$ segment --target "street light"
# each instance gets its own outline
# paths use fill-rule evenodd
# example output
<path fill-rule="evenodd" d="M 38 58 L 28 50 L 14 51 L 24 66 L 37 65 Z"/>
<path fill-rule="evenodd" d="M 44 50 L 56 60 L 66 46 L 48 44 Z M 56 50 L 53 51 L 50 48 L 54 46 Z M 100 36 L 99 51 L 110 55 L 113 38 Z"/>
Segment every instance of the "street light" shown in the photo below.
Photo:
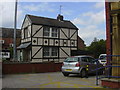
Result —
<path fill-rule="evenodd" d="M 14 40 L 13 51 L 14 49 L 13 54 L 13 58 L 15 62 L 17 60 L 17 56 L 16 52 L 17 54 L 16 49 L 16 32 L 17 20 L 17 0 L 15 2 L 15 10 L 14 23 Z"/>

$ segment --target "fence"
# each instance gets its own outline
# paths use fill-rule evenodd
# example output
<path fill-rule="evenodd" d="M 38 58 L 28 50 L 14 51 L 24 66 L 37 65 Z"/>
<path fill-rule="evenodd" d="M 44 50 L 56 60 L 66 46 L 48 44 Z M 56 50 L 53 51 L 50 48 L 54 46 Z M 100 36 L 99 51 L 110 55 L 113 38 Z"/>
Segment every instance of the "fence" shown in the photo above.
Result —
<path fill-rule="evenodd" d="M 99 63 L 98 59 L 95 61 L 97 61 L 96 70 L 95 69 L 96 73 L 96 85 L 100 84 L 98 83 L 99 79 L 106 78 L 110 78 L 108 79 L 113 78 L 120 78 L 120 76 L 112 76 L 111 72 L 112 68 L 113 67 L 120 67 L 118 64 L 118 66 L 114 66 L 112 65 L 113 63 L 112 62 L 112 58 L 115 57 L 120 57 L 120 55 L 108 55 L 107 57 L 106 55 L 108 62 L 107 60 L 107 65 L 103 67 L 97 68 L 99 67 L 97 67 Z M 104 73 L 105 71 L 104 76 L 102 76 L 102 77 L 98 75 L 98 71 L 101 69 L 105 69 Z M 118 61 L 119 61 L 119 60 L 118 59 Z"/>
<path fill-rule="evenodd" d="M 50 72 L 54 72 L 61 71 L 61 69 L 62 63 L 46 62 L 48 63 L 29 63 L 25 62 L 27 63 L 23 62 L 25 63 L 21 62 L 23 63 L 19 62 L 13 62 L 15 63 L 11 62 L 13 63 L 2 63 L 2 73 L 5 74 L 12 74 L 27 73 L 39 73 Z"/>

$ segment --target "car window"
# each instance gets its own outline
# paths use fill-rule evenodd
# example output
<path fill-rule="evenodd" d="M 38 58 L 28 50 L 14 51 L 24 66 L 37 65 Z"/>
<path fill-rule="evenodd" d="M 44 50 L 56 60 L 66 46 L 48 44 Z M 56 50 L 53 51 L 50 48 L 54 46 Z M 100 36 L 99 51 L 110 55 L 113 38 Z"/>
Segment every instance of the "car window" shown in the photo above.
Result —
<path fill-rule="evenodd" d="M 100 56 L 100 60 L 104 60 L 102 59 L 106 60 L 106 56 L 104 55 L 102 56 Z"/>
<path fill-rule="evenodd" d="M 88 57 L 88 62 L 93 63 L 95 63 L 95 59 L 91 57 Z"/>
<path fill-rule="evenodd" d="M 81 61 L 86 62 L 88 62 L 88 58 L 86 57 L 81 57 Z"/>
<path fill-rule="evenodd" d="M 70 57 L 64 60 L 66 61 L 63 62 L 75 62 L 79 61 L 78 57 Z"/>

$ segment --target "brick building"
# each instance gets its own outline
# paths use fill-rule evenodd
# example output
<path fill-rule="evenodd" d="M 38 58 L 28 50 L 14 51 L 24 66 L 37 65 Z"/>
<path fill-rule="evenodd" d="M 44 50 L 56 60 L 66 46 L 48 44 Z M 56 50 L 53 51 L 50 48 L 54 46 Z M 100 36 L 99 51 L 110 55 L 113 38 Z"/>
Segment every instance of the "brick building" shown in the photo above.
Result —
<path fill-rule="evenodd" d="M 84 50 L 86 45 L 84 44 L 84 40 L 82 38 L 78 36 L 78 49 L 80 50 Z"/>
<path fill-rule="evenodd" d="M 0 44 L 2 45 L 2 49 L 0 50 L 1 54 L 0 52 L 2 58 L 8 58 L 9 59 L 11 57 L 13 57 L 9 55 L 11 55 L 10 52 L 10 48 L 14 47 L 13 46 L 13 42 L 14 38 L 13 40 L 14 36 L 14 29 L 12 28 L 0 28 L 0 34 L 1 32 L 0 39 Z M 16 36 L 17 36 L 16 40 L 16 44 L 17 46 L 20 45 L 21 33 L 20 29 L 17 29 Z"/>
<path fill-rule="evenodd" d="M 106 8 L 106 30 L 107 42 L 106 40 L 107 55 L 120 55 L 120 0 L 117 1 L 119 2 L 106 2 L 109 0 L 106 0 L 105 4 Z M 107 86 L 113 88 L 120 88 L 120 83 L 119 79 L 116 79 L 112 78 L 110 79 L 102 80 L 102 86 Z M 120 57 L 117 56 L 117 57 L 108 58 L 107 61 L 107 63 L 112 65 L 113 66 L 120 66 Z M 112 67 L 111 74 L 112 77 L 116 77 L 120 76 L 120 67 Z"/>

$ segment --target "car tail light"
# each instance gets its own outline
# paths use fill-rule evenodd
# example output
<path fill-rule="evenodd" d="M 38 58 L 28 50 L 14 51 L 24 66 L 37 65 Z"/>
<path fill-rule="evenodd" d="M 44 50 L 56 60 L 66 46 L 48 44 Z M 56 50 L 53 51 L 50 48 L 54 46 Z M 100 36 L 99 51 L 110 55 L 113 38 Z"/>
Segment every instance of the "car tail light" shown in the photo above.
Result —
<path fill-rule="evenodd" d="M 79 61 L 78 63 L 76 63 L 75 67 L 79 67 L 80 65 Z"/>
<path fill-rule="evenodd" d="M 62 67 L 64 64 L 65 63 L 62 63 Z"/>

